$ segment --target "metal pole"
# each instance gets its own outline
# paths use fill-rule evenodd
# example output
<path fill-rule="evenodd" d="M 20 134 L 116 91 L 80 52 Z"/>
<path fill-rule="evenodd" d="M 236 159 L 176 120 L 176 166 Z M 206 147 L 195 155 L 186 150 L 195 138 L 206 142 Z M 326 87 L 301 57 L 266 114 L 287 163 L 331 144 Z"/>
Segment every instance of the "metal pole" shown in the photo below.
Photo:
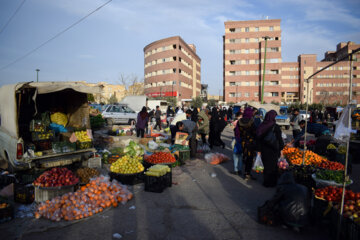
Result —
<path fill-rule="evenodd" d="M 306 143 L 307 137 L 307 121 L 308 123 L 307 118 L 308 108 L 309 102 L 308 104 L 309 94 L 309 83 L 310 79 L 309 78 L 306 80 L 307 86 L 307 91 L 306 104 L 305 121 L 305 125 L 304 142 L 304 149 L 302 165 L 304 165 L 306 155 L 307 147 Z"/>
<path fill-rule="evenodd" d="M 267 44 L 267 39 L 270 38 L 266 36 L 264 37 L 265 41 L 265 46 L 264 61 L 263 79 L 262 83 L 261 98 L 261 104 L 263 104 L 264 98 L 264 88 L 265 80 L 266 64 L 266 60 Z"/>
<path fill-rule="evenodd" d="M 40 70 L 41 69 L 36 69 L 37 75 L 37 83 L 38 81 L 38 74 Z"/>

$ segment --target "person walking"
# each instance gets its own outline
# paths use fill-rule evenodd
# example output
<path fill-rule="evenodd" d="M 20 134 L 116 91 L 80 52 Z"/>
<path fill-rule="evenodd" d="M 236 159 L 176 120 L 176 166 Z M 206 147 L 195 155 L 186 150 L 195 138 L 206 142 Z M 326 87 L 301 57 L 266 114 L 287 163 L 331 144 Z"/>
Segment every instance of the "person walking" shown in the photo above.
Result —
<path fill-rule="evenodd" d="M 243 151 L 241 138 L 239 129 L 238 127 L 236 128 L 235 126 L 234 131 L 234 139 L 232 145 L 233 143 L 233 153 L 234 171 L 229 172 L 232 174 L 235 174 L 241 176 L 242 172 L 243 158 Z M 240 117 L 241 113 L 242 112 L 237 112 L 236 116 Z M 236 126 L 238 121 L 239 120 L 236 120 Z"/>
<path fill-rule="evenodd" d="M 251 175 L 251 171 L 255 155 L 256 145 L 256 130 L 253 117 L 253 112 L 252 108 L 248 107 L 244 110 L 243 116 L 238 122 L 235 128 L 235 136 L 239 136 L 241 140 L 241 145 L 243 153 L 243 160 L 245 164 L 245 168 L 244 177 L 246 180 L 250 180 L 252 178 Z"/>
<path fill-rule="evenodd" d="M 221 145 L 224 149 L 225 148 L 225 144 L 221 139 L 221 133 L 224 128 L 220 125 L 223 125 L 221 121 L 222 118 L 219 116 L 218 109 L 214 107 L 212 110 L 210 122 L 210 126 L 209 139 L 210 148 L 213 148 L 213 146 L 217 146 Z"/>
<path fill-rule="evenodd" d="M 227 120 L 230 121 L 232 120 L 233 112 L 233 110 L 231 106 L 228 108 L 227 115 Z"/>
<path fill-rule="evenodd" d="M 149 113 L 148 115 L 147 110 L 145 106 L 144 106 L 140 112 L 139 112 L 137 116 L 136 129 L 137 137 L 145 138 L 144 137 L 145 129 L 148 125 L 149 117 Z"/>
<path fill-rule="evenodd" d="M 299 109 L 297 108 L 296 107 L 293 111 L 293 114 L 291 119 L 290 124 L 292 127 L 293 135 L 293 139 L 296 139 L 299 134 L 301 131 L 299 123 L 300 121 Z"/>
<path fill-rule="evenodd" d="M 266 113 L 264 121 L 260 125 L 256 131 L 257 143 L 261 153 L 261 157 L 264 167 L 264 181 L 263 185 L 266 187 L 275 187 L 277 182 L 278 169 L 277 164 L 279 158 L 281 154 L 284 144 L 280 127 L 276 123 L 275 118 L 277 114 L 275 110 L 272 110 Z"/>
<path fill-rule="evenodd" d="M 161 124 L 161 115 L 162 113 L 159 106 L 156 106 L 155 117 L 156 120 L 156 124 L 154 128 L 154 129 L 158 128 L 156 127 L 159 126 L 159 130 L 161 130 L 162 129 Z"/>

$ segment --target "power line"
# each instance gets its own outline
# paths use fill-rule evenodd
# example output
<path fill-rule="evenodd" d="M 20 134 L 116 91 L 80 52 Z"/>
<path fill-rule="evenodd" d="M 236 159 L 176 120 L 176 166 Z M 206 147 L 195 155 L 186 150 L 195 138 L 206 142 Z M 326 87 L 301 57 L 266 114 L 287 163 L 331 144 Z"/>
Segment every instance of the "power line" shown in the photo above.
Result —
<path fill-rule="evenodd" d="M 1 68 L 0 69 L 1 70 L 2 70 L 20 61 L 36 51 L 45 45 L 58 37 L 70 29 L 84 20 L 88 17 L 102 8 L 111 2 L 113 0 L 109 0 L 109 1 L 103 4 L 94 10 L 77 21 L 54 36 L 41 44 L 37 47 L 28 52 L 24 55 L 18 58 L 6 65 Z"/>
<path fill-rule="evenodd" d="M 26 0 L 23 0 L 13 14 L 8 20 L 5 24 L 0 31 L 0 35 L 2 33 L 14 17 L 23 5 L 24 4 Z"/>

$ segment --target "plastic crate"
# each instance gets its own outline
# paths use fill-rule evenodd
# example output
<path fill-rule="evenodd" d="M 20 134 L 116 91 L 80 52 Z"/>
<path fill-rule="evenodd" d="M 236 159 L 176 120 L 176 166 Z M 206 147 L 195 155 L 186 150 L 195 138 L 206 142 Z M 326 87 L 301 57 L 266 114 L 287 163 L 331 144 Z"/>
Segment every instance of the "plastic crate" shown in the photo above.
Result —
<path fill-rule="evenodd" d="M 71 186 L 66 186 L 50 188 L 35 187 L 35 200 L 37 203 L 45 201 L 50 200 L 55 197 L 64 195 L 65 194 L 70 192 L 74 192 L 75 185 L 69 185 Z"/>
<path fill-rule="evenodd" d="M 318 198 L 313 194 L 312 200 L 311 217 L 313 222 L 319 224 L 327 224 L 330 222 L 331 216 L 329 206 L 329 202 Z"/>
<path fill-rule="evenodd" d="M 33 142 L 35 146 L 36 151 L 44 151 L 52 149 L 52 142 L 49 140 L 42 140 L 40 141 L 35 141 Z"/>
<path fill-rule="evenodd" d="M 109 172 L 110 180 L 111 181 L 114 179 L 122 183 L 122 184 L 129 185 L 133 185 L 141 183 L 143 180 L 143 172 L 132 174 L 121 174 L 117 173 Z"/>
<path fill-rule="evenodd" d="M 64 141 L 60 142 L 53 142 L 52 147 L 53 152 L 56 153 L 64 153 L 76 151 L 76 143 L 71 143 L 67 141 Z"/>
<path fill-rule="evenodd" d="M 179 151 L 179 160 L 182 164 L 183 163 L 188 160 L 190 160 L 190 150 L 183 150 Z"/>
<path fill-rule="evenodd" d="M 159 193 L 163 192 L 167 187 L 171 187 L 172 181 L 172 176 L 171 171 L 163 176 L 158 177 L 148 176 L 146 174 L 144 178 L 145 186 L 144 190 L 148 192 L 152 192 Z"/>
<path fill-rule="evenodd" d="M 12 220 L 14 217 L 14 208 L 11 204 L 6 201 L 2 202 L 1 200 L 0 203 L 7 203 L 8 205 L 8 206 L 4 208 L 0 208 L 0 223 L 1 223 Z"/>
<path fill-rule="evenodd" d="M 80 150 L 83 149 L 87 149 L 92 147 L 92 141 L 87 142 L 83 142 L 77 141 L 76 144 L 76 148 Z"/>
<path fill-rule="evenodd" d="M 25 184 L 15 183 L 14 186 L 14 201 L 20 203 L 25 204 L 29 204 L 33 202 L 34 202 L 34 186 L 33 186 L 30 184 Z"/>
<path fill-rule="evenodd" d="M 42 132 L 32 132 L 32 141 L 49 140 L 54 138 L 55 136 L 55 132 L 52 130 L 48 130 L 50 131 Z"/>

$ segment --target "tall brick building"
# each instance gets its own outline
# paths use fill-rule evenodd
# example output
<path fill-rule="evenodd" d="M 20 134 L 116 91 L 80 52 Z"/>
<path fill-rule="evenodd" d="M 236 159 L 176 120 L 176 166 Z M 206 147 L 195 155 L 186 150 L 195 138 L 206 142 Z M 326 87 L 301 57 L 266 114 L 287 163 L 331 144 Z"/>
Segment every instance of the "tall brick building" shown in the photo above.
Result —
<path fill-rule="evenodd" d="M 277 102 L 288 103 L 297 101 L 306 102 L 307 85 L 303 83 L 307 77 L 353 50 L 359 48 L 360 44 L 356 44 L 351 42 L 338 44 L 336 52 L 326 52 L 324 61 L 317 62 L 315 54 L 303 54 L 299 56 L 297 62 L 282 62 L 281 51 L 281 36 L 280 19 L 275 20 L 237 21 L 231 21 L 225 22 L 225 34 L 223 38 L 223 46 L 224 50 L 223 59 L 223 78 L 224 100 L 228 102 L 251 101 L 260 101 L 261 97 L 261 89 L 264 67 L 265 65 L 265 75 L 264 102 Z M 326 103 L 337 102 L 346 103 L 348 98 L 350 66 L 349 61 L 344 61 L 336 64 L 331 68 L 314 77 L 309 84 L 309 103 L 320 102 Z M 352 70 L 354 99 L 357 99 L 360 103 L 360 54 L 358 54 L 357 61 L 354 60 Z M 266 64 L 264 64 L 265 46 L 265 37 L 267 38 L 266 59 Z"/>
<path fill-rule="evenodd" d="M 195 45 L 186 43 L 181 37 L 177 36 L 159 40 L 149 44 L 144 49 L 144 80 L 145 94 L 150 97 L 167 96 L 174 96 L 178 98 L 178 100 L 185 99 L 190 99 L 200 95 L 201 87 L 201 60 L 196 53 Z"/>

